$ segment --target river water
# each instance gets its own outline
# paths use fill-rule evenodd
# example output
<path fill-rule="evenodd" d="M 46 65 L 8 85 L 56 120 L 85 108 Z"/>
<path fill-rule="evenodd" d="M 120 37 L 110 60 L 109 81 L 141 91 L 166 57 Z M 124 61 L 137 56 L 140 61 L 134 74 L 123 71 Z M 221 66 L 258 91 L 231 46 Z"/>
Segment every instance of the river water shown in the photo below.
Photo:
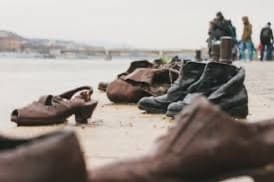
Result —
<path fill-rule="evenodd" d="M 96 88 L 99 81 L 110 81 L 114 79 L 117 74 L 126 70 L 131 60 L 114 60 L 110 61 L 100 60 L 48 60 L 26 59 L 0 59 L 0 81 L 1 85 L 0 106 L 0 127 L 2 128 L 15 126 L 10 121 L 10 114 L 14 108 L 18 108 L 35 100 L 41 95 L 54 94 L 58 94 L 66 90 L 83 85 L 90 85 Z"/>

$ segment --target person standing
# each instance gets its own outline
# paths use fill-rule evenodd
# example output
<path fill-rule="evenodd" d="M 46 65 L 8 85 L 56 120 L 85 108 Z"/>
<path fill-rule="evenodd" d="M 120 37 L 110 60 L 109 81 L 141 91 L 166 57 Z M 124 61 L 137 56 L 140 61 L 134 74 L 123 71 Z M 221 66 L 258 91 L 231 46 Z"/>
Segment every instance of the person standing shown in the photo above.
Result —
<path fill-rule="evenodd" d="M 237 33 L 236 27 L 233 25 L 231 20 L 228 20 L 229 28 L 231 29 L 233 42 L 232 55 L 232 60 L 236 60 L 237 58 L 238 49 L 236 48 L 238 48 Z"/>
<path fill-rule="evenodd" d="M 254 46 L 252 42 L 252 25 L 250 24 L 249 19 L 247 16 L 245 16 L 242 18 L 243 24 L 244 25 L 242 37 L 240 45 L 240 55 L 241 59 L 246 59 L 245 51 L 247 50 L 248 52 L 248 57 L 251 62 L 253 59 Z"/>
<path fill-rule="evenodd" d="M 207 39 L 209 51 L 209 55 L 210 57 L 212 56 L 211 53 L 212 46 L 214 42 L 220 41 L 221 37 L 226 36 L 228 36 L 233 37 L 234 35 L 233 30 L 230 26 L 229 21 L 226 20 L 221 11 L 216 14 L 216 16 L 213 21 L 210 22 L 209 27 L 210 27 L 208 32 L 209 38 Z"/>
<path fill-rule="evenodd" d="M 264 58 L 265 48 L 266 50 L 266 60 L 271 60 L 272 58 L 273 44 L 272 46 L 273 42 L 273 33 L 271 28 L 271 24 L 269 21 L 266 26 L 262 29 L 260 34 L 261 48 L 261 54 L 260 59 L 262 62 Z"/>

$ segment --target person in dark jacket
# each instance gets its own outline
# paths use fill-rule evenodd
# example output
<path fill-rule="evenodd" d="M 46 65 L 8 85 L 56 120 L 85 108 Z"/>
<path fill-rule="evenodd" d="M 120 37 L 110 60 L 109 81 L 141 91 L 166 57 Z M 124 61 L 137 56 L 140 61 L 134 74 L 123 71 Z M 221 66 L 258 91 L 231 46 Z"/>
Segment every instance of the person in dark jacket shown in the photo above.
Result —
<path fill-rule="evenodd" d="M 219 12 L 216 14 L 216 18 L 212 21 L 212 32 L 213 36 L 216 40 L 220 40 L 220 38 L 224 36 L 228 36 L 233 37 L 233 33 L 234 35 L 232 28 L 231 28 L 228 20 L 226 20 L 221 12 Z"/>
<path fill-rule="evenodd" d="M 238 49 L 237 33 L 236 27 L 234 26 L 231 20 L 228 20 L 229 28 L 232 30 L 230 30 L 232 33 L 233 44 L 232 53 L 232 59 L 235 60 L 237 59 Z"/>
<path fill-rule="evenodd" d="M 230 27 L 229 21 L 225 19 L 222 13 L 223 12 L 218 12 L 216 15 L 215 19 L 211 21 L 209 25 L 209 29 L 208 33 L 209 37 L 207 41 L 208 42 L 209 54 L 211 58 L 211 47 L 213 43 L 213 42 L 220 41 L 221 37 L 226 36 L 234 37 L 234 35 L 232 27 Z"/>
<path fill-rule="evenodd" d="M 261 54 L 260 59 L 262 62 L 264 58 L 265 48 L 266 50 L 266 60 L 270 60 L 272 59 L 273 43 L 273 33 L 271 28 L 271 24 L 269 21 L 266 26 L 263 28 L 262 29 L 260 34 L 261 48 Z"/>

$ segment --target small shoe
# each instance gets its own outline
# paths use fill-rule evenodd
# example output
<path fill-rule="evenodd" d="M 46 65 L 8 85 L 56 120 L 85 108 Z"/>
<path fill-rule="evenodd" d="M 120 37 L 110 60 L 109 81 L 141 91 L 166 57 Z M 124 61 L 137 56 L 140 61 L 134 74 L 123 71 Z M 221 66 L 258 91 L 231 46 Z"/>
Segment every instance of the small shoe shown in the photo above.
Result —
<path fill-rule="evenodd" d="M 45 125 L 60 124 L 65 122 L 67 118 L 74 114 L 77 123 L 87 123 L 87 121 L 92 115 L 97 105 L 97 101 L 91 100 L 90 96 L 93 92 L 91 87 L 81 87 L 76 89 L 75 89 L 56 96 L 51 95 L 43 96 L 38 100 L 20 109 L 16 109 L 12 112 L 11 117 L 11 121 L 17 123 L 18 126 L 30 126 Z M 79 92 L 81 93 L 79 95 L 73 96 Z"/>

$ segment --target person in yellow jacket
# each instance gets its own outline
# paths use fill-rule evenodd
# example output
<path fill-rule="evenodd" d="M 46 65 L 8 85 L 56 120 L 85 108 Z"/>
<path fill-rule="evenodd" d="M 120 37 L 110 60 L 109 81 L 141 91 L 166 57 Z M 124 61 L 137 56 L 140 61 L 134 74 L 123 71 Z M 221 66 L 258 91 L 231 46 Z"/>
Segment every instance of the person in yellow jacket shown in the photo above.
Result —
<path fill-rule="evenodd" d="M 244 27 L 240 45 L 240 58 L 245 60 L 246 58 L 245 52 L 247 49 L 248 53 L 248 56 L 249 60 L 253 60 L 253 56 L 254 46 L 252 42 L 252 26 L 249 21 L 249 18 L 246 16 L 245 15 L 242 19 Z"/>

